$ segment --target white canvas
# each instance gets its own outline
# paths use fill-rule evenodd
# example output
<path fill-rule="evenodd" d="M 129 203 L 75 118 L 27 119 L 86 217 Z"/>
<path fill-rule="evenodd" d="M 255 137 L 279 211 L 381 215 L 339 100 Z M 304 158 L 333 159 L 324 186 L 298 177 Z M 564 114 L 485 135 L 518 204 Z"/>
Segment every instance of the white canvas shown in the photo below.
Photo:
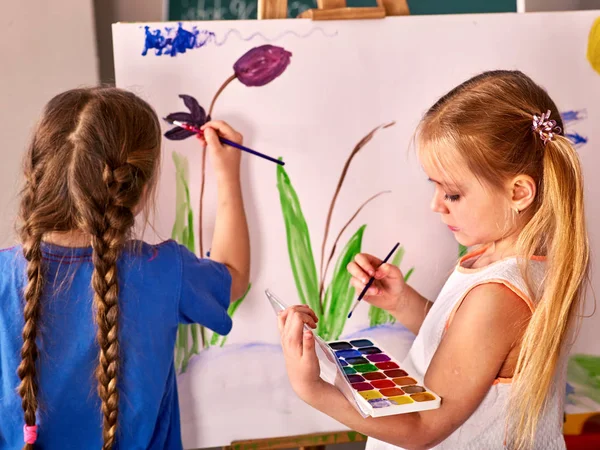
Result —
<path fill-rule="evenodd" d="M 117 84 L 146 98 L 161 117 L 176 111 L 187 111 L 178 95 L 192 95 L 207 110 L 216 91 L 233 72 L 233 63 L 250 49 L 268 43 L 292 52 L 291 62 L 282 74 L 262 87 L 248 87 L 234 79 L 217 99 L 212 118 L 227 120 L 244 134 L 246 146 L 275 157 L 281 156 L 306 220 L 316 269 L 319 274 L 326 217 L 343 167 L 354 146 L 375 127 L 395 122 L 391 127 L 379 130 L 352 160 L 332 215 L 326 255 L 339 231 L 366 200 L 381 191 L 388 191 L 366 205 L 341 236 L 326 281 L 328 285 L 341 250 L 359 228 L 366 223 L 361 250 L 383 257 L 397 240 L 406 251 L 401 266 L 405 273 L 413 267 L 410 283 L 433 300 L 456 261 L 458 249 L 451 233 L 428 208 L 433 190 L 414 155 L 410 140 L 422 114 L 445 92 L 479 72 L 492 69 L 520 69 L 547 88 L 569 120 L 566 130 L 588 142 L 578 145 L 586 175 L 587 210 L 593 249 L 598 249 L 600 210 L 595 199 L 600 190 L 600 180 L 592 175 L 600 163 L 600 155 L 594 150 L 600 139 L 597 123 L 600 116 L 600 77 L 585 57 L 589 33 L 598 12 L 574 13 L 523 15 L 512 14 L 403 17 L 369 21 L 312 22 L 307 20 L 212 22 L 184 22 L 180 26 L 189 33 L 198 32 L 194 46 L 181 53 L 173 45 L 145 50 L 147 30 L 154 37 L 177 37 L 178 23 L 118 24 L 113 26 Z M 251 235 L 252 255 L 251 290 L 234 314 L 234 327 L 224 346 L 213 346 L 192 356 L 178 380 L 185 448 L 219 446 L 239 440 L 341 430 L 343 426 L 304 405 L 293 394 L 286 379 L 274 314 L 263 292 L 269 288 L 288 304 L 300 302 L 290 261 L 275 164 L 244 153 L 242 166 L 243 187 Z M 194 137 L 183 141 L 164 140 L 155 234 L 146 236 L 155 241 L 170 237 L 176 214 L 176 173 L 172 153 L 186 157 L 189 167 L 189 184 L 196 229 L 199 198 L 201 149 Z M 372 336 L 400 360 L 405 355 L 413 336 L 396 323 L 371 328 L 365 303 L 345 325 L 340 336 Z M 216 191 L 209 165 L 206 177 L 203 236 L 205 252 L 212 236 Z M 598 316 L 585 321 L 575 350 L 598 354 Z M 596 292 L 600 292 L 600 278 L 593 279 Z M 172 127 L 164 123 L 164 133 Z"/>

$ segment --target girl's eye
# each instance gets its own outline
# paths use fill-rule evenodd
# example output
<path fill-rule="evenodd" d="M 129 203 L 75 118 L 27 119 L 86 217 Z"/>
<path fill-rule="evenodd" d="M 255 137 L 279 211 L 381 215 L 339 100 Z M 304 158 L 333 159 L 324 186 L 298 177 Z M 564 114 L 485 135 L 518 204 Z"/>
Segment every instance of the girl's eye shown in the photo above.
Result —
<path fill-rule="evenodd" d="M 445 194 L 444 199 L 449 201 L 452 202 L 458 201 L 460 197 L 461 196 L 457 194 L 455 195 L 451 195 Z"/>

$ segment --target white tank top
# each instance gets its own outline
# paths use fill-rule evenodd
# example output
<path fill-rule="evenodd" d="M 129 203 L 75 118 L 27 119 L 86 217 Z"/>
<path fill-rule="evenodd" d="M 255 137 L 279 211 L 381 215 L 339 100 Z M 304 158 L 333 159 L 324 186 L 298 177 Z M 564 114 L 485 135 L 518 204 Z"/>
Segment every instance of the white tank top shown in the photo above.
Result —
<path fill-rule="evenodd" d="M 476 286 L 488 283 L 500 283 L 508 287 L 527 303 L 532 310 L 535 308 L 534 299 L 538 296 L 530 294 L 515 257 L 504 259 L 481 268 L 470 268 L 476 258 L 485 251 L 485 247 L 462 258 L 445 284 L 426 317 L 415 340 L 403 363 L 403 368 L 423 379 L 431 361 L 454 314 L 467 294 Z M 511 379 L 497 378 L 479 406 L 463 424 L 441 443 L 432 448 L 439 450 L 500 450 L 511 449 L 510 435 L 507 431 L 507 407 L 511 386 Z M 562 431 L 563 419 L 563 404 L 566 386 L 566 353 L 559 360 L 552 388 L 544 411 L 540 419 L 536 436 L 534 450 L 566 450 Z M 542 257 L 529 261 L 530 279 L 533 291 L 538 291 L 544 277 L 546 265 Z M 400 448 L 369 437 L 365 450 L 396 450 Z"/>

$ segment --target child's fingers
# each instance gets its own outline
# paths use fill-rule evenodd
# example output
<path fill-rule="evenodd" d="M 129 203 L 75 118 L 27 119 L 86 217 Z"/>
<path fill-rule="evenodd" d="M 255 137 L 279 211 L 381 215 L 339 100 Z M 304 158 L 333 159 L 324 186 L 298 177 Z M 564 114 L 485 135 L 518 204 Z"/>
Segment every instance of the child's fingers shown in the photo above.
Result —
<path fill-rule="evenodd" d="M 307 305 L 294 305 L 294 306 L 287 308 L 284 312 L 284 313 L 288 311 L 296 311 L 301 312 L 307 314 L 312 317 L 312 319 L 316 322 L 318 322 L 318 318 L 315 312 Z"/>
<path fill-rule="evenodd" d="M 303 335 L 303 355 L 309 355 L 315 352 L 315 341 L 313 333 L 309 331 L 305 331 Z"/>
<path fill-rule="evenodd" d="M 381 264 L 381 260 L 371 255 L 360 253 L 355 256 L 355 261 L 369 276 L 373 276 L 377 267 Z"/>
<path fill-rule="evenodd" d="M 369 276 L 367 272 L 360 266 L 354 261 L 350 261 L 352 262 L 348 263 L 347 268 L 348 272 L 355 278 L 361 281 L 365 284 L 369 281 Z"/>
<path fill-rule="evenodd" d="M 318 322 L 318 318 L 315 312 L 307 305 L 298 305 L 297 308 L 297 310 L 307 314 L 316 322 Z"/>
<path fill-rule="evenodd" d="M 399 268 L 391 264 L 386 263 L 377 268 L 375 275 L 375 278 L 378 280 L 385 278 L 395 279 L 402 278 L 402 274 Z"/>
<path fill-rule="evenodd" d="M 300 309 L 301 308 L 297 308 L 293 310 L 295 314 L 299 315 L 299 316 L 303 322 L 312 328 L 316 328 L 316 320 L 317 322 L 316 315 L 315 317 L 313 312 L 312 315 L 307 313 L 304 308 Z"/>
<path fill-rule="evenodd" d="M 222 145 L 219 139 L 219 137 L 215 129 L 209 127 L 205 129 L 204 130 L 204 138 L 206 143 L 213 148 L 217 149 L 222 147 Z"/>
<path fill-rule="evenodd" d="M 297 356 L 302 356 L 303 342 L 304 323 L 298 312 L 290 311 L 285 322 L 282 340 L 282 344 L 288 351 L 293 353 Z"/>
<path fill-rule="evenodd" d="M 350 283 L 352 287 L 354 287 L 358 295 L 363 290 L 366 284 L 355 278 L 352 278 Z M 380 289 L 375 286 L 371 285 L 373 286 L 370 286 L 365 295 L 368 296 L 373 296 L 380 295 L 381 291 Z"/>
<path fill-rule="evenodd" d="M 198 133 L 196 136 L 201 143 L 202 146 L 206 146 L 207 144 L 207 143 L 203 135 L 203 134 Z"/>
<path fill-rule="evenodd" d="M 218 134 L 220 136 L 240 144 L 242 143 L 243 139 L 242 135 L 231 127 L 230 125 L 223 121 L 216 120 L 205 123 L 201 128 L 205 133 L 210 129 L 214 129 Z"/>

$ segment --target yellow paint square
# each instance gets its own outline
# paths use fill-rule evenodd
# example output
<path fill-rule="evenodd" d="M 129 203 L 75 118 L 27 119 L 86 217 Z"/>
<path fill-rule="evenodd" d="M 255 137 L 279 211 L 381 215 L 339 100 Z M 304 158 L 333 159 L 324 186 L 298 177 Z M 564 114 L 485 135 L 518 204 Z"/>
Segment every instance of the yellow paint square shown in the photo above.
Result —
<path fill-rule="evenodd" d="M 395 402 L 399 405 L 415 403 L 414 402 L 410 397 L 406 395 L 401 395 L 403 396 L 399 396 L 389 397 L 388 399 Z"/>
<path fill-rule="evenodd" d="M 364 399 L 369 400 L 373 399 L 384 398 L 383 397 L 378 391 L 374 390 L 369 390 L 371 391 L 364 391 L 358 392 Z"/>

